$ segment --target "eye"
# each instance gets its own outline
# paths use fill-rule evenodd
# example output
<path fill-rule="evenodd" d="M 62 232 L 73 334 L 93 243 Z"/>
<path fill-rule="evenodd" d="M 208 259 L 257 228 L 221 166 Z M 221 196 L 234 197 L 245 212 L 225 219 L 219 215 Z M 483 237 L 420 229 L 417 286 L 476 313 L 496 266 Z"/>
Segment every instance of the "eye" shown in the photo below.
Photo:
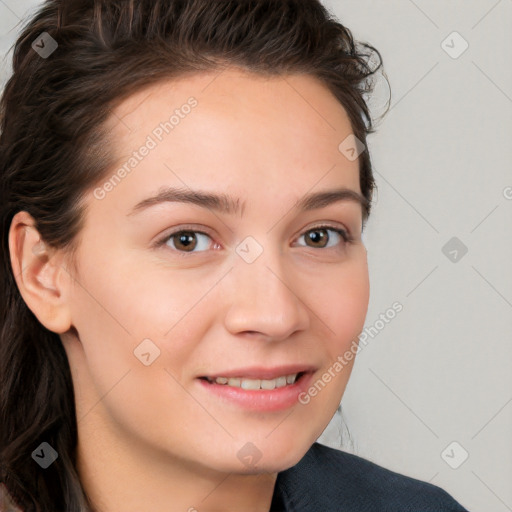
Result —
<path fill-rule="evenodd" d="M 299 239 L 305 236 L 306 246 L 321 249 L 334 247 L 338 245 L 343 245 L 350 242 L 352 240 L 349 234 L 344 230 L 339 228 L 335 228 L 331 226 L 319 226 L 306 231 Z M 307 245 L 307 242 L 312 242 L 313 245 Z M 334 236 L 328 234 L 329 232 L 334 234 Z"/>
<path fill-rule="evenodd" d="M 203 252 L 209 250 L 212 240 L 211 236 L 206 233 L 192 229 L 185 229 L 181 229 L 167 235 L 156 244 L 160 246 L 166 245 L 175 251 L 182 254 L 198 252 Z M 352 241 L 351 237 L 345 229 L 336 228 L 332 226 L 320 226 L 307 230 L 299 239 L 305 237 L 306 243 L 298 245 L 321 249 L 332 248 L 337 246 L 341 246 Z M 213 248 L 215 249 L 221 247 L 216 243 Z"/>
<path fill-rule="evenodd" d="M 168 245 L 173 249 L 180 252 L 190 253 L 195 252 L 202 252 L 209 249 L 208 239 L 211 240 L 211 237 L 205 233 L 199 231 L 189 230 L 180 230 L 166 236 L 160 243 Z"/>

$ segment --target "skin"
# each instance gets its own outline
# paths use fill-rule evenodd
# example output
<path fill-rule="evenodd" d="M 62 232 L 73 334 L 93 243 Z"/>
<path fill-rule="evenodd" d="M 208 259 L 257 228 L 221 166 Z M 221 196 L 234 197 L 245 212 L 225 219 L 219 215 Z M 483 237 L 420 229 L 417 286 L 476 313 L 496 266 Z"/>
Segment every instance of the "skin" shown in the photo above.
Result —
<path fill-rule="evenodd" d="M 277 473 L 296 464 L 329 423 L 340 401 L 352 369 L 353 359 L 307 404 L 296 403 L 284 411 L 250 411 L 225 401 L 203 389 L 196 377 L 254 365 L 265 367 L 301 362 L 316 367 L 313 383 L 348 349 L 363 328 L 369 297 L 367 254 L 361 239 L 362 207 L 355 201 L 341 201 L 316 210 L 299 212 L 293 205 L 307 193 L 344 187 L 360 193 L 358 160 L 349 161 L 337 147 L 352 132 L 348 116 L 334 96 L 316 78 L 300 75 L 267 78 L 232 68 L 221 73 L 196 75 L 151 86 L 127 98 L 117 107 L 109 121 L 116 164 L 104 175 L 108 178 L 141 146 L 156 126 L 193 95 L 199 104 L 118 184 L 100 201 L 90 192 L 86 197 L 85 223 L 73 266 L 68 253 L 52 250 L 41 241 L 31 217 L 24 211 L 15 215 L 9 237 L 12 265 L 23 299 L 45 327 L 60 334 L 72 370 L 78 421 L 78 469 L 83 485 L 99 511 L 268 511 Z M 136 203 L 153 195 L 163 185 L 229 194 L 244 203 L 243 213 L 228 214 L 186 203 L 164 203 L 127 216 Z M 178 236 L 159 247 L 154 244 L 182 226 L 199 231 L 192 254 L 180 245 Z M 348 231 L 354 240 L 348 243 L 333 231 L 320 231 L 329 237 L 328 247 L 307 237 L 312 229 L 325 223 Z M 147 337 L 160 348 L 160 355 L 149 367 L 139 362 L 133 351 Z M 250 265 L 235 250 L 250 235 L 264 250 Z M 249 441 L 262 453 L 256 465 L 243 465 L 236 453 Z"/>

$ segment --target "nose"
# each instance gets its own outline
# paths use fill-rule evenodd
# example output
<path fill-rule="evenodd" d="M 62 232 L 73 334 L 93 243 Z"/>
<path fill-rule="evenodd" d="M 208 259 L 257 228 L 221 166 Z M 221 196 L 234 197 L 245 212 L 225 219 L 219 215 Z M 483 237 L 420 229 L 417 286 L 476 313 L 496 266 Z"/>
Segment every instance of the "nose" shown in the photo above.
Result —
<path fill-rule="evenodd" d="M 270 252 L 267 248 L 258 259 L 250 264 L 239 258 L 235 263 L 235 267 L 230 274 L 230 281 L 226 284 L 232 289 L 226 294 L 230 302 L 225 319 L 225 327 L 231 334 L 238 335 L 242 333 L 261 336 L 273 341 L 279 341 L 287 338 L 296 331 L 306 330 L 309 326 L 310 311 L 300 294 L 295 276 L 290 275 L 291 271 L 283 263 L 278 255 L 271 256 Z"/>

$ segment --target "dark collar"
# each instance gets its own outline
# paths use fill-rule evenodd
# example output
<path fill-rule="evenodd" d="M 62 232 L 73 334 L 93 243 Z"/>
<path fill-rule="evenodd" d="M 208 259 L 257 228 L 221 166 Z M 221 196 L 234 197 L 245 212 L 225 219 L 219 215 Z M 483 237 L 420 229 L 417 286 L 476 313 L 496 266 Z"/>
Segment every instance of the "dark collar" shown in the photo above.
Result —
<path fill-rule="evenodd" d="M 396 473 L 358 456 L 322 445 L 315 442 L 301 460 L 294 466 L 279 473 L 276 480 L 270 512 L 377 512 L 389 511 L 396 512 L 405 511 L 440 512 L 468 512 L 442 489 L 434 485 Z"/>
<path fill-rule="evenodd" d="M 294 466 L 278 474 L 274 490 L 270 512 L 311 512 L 317 508 L 319 504 L 318 488 L 318 480 L 314 475 L 319 475 L 319 471 L 324 472 L 329 469 L 325 467 L 320 467 L 320 462 L 322 451 L 322 446 L 318 443 L 314 443 L 301 460 Z"/>

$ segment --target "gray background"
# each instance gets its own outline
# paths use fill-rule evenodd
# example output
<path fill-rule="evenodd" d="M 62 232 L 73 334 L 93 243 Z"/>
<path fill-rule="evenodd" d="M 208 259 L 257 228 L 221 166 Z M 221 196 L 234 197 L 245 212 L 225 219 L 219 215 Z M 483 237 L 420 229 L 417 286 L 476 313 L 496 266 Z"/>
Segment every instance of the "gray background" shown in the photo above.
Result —
<path fill-rule="evenodd" d="M 442 486 L 471 511 L 501 512 L 512 511 L 512 343 L 512 273 L 508 270 L 512 257 L 510 230 L 512 215 L 512 41 L 512 0 L 385 0 L 327 0 L 323 1 L 353 33 L 356 39 L 372 43 L 382 54 L 392 90 L 391 109 L 368 141 L 379 192 L 364 236 L 369 254 L 371 297 L 366 325 L 379 331 L 360 352 L 342 404 L 342 418 L 337 413 L 319 441 L 340 448 L 351 451 L 391 469 Z M 16 36 L 17 24 L 39 1 L 0 0 L 0 50 L 5 56 Z M 376 321 L 397 300 L 404 309 L 380 329 Z M 386 90 L 381 81 L 372 107 L 379 113 Z M 0 65 L 2 85 L 9 71 L 8 55 Z M 458 245 L 443 247 L 454 236 Z"/>

